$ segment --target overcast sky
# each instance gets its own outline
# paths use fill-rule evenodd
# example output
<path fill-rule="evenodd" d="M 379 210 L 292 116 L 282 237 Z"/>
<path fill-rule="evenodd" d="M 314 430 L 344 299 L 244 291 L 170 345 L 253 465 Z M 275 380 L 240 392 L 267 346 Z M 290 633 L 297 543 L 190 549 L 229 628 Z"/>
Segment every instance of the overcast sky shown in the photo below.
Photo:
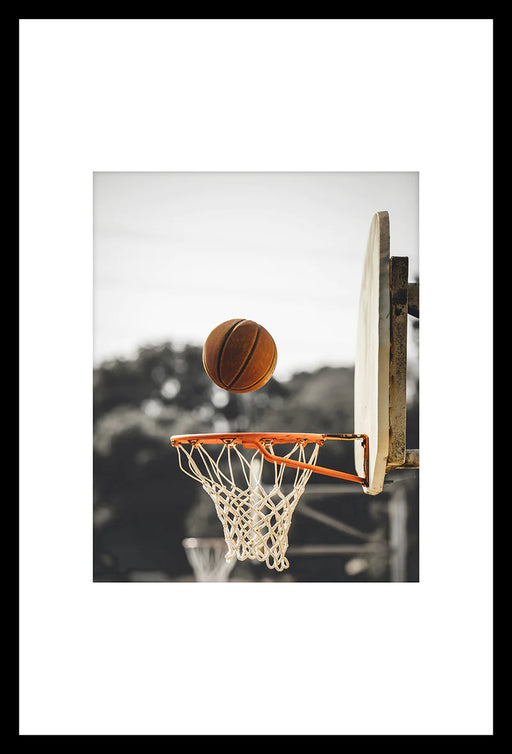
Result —
<path fill-rule="evenodd" d="M 391 255 L 409 256 L 410 281 L 418 275 L 418 172 L 361 173 L 95 173 L 94 182 L 94 364 L 111 357 L 133 355 L 139 346 L 170 340 L 176 344 L 192 343 L 202 346 L 211 329 L 225 320 L 240 317 L 256 320 L 270 331 L 279 349 L 275 378 L 287 379 L 292 373 L 325 365 L 338 366 L 354 365 L 359 293 L 367 237 L 373 214 L 384 209 L 390 212 Z"/>

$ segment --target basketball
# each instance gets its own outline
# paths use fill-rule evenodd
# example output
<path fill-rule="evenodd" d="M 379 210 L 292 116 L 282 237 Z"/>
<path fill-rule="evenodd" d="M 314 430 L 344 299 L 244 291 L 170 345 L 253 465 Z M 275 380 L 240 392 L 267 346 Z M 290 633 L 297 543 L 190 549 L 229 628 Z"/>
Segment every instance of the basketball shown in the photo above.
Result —
<path fill-rule="evenodd" d="M 214 328 L 206 340 L 203 349 L 203 363 L 206 373 L 217 386 L 234 393 L 244 393 L 254 391 L 264 386 L 271 378 L 276 366 L 277 358 L 277 349 L 273 338 L 265 328 L 254 321 L 240 318 L 226 321 Z"/>

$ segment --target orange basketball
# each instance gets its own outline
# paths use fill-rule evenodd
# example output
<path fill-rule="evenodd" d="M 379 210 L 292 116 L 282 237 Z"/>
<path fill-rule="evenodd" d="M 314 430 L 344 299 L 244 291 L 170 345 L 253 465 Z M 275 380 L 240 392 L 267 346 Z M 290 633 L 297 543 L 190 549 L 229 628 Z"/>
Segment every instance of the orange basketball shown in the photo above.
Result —
<path fill-rule="evenodd" d="M 277 348 L 272 337 L 264 327 L 253 321 L 239 318 L 226 321 L 216 327 L 209 335 L 203 347 L 203 364 L 206 372 L 213 382 L 220 387 L 231 392 L 240 393 L 250 392 L 259 389 L 269 381 L 274 371 L 277 360 Z"/>

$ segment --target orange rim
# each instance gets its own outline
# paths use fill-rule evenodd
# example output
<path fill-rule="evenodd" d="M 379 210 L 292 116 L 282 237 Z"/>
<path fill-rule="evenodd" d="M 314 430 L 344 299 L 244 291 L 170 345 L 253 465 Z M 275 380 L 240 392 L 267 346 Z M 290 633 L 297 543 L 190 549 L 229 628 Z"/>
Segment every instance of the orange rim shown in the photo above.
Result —
<path fill-rule="evenodd" d="M 235 445 L 240 444 L 244 447 L 257 449 L 267 462 L 283 464 L 292 468 L 309 470 L 318 473 L 359 483 L 368 487 L 369 451 L 369 445 L 368 436 L 364 434 L 342 434 L 332 435 L 308 433 L 278 433 L 266 432 L 264 433 L 214 433 L 190 435 L 172 436 L 170 439 L 173 446 L 177 447 L 181 444 L 201 445 L 206 444 L 218 444 Z M 355 475 L 275 455 L 268 451 L 268 445 L 281 444 L 307 444 L 313 442 L 323 445 L 326 440 L 336 440 L 361 441 L 364 449 L 364 463 L 365 477 Z"/>
<path fill-rule="evenodd" d="M 241 432 L 243 433 L 216 433 L 174 436 L 170 438 L 171 442 L 174 446 L 184 443 L 193 444 L 219 444 L 223 443 L 228 444 L 240 444 L 248 448 L 253 447 L 257 447 L 259 443 L 285 444 L 306 443 L 316 442 L 322 446 L 327 435 L 308 433 L 274 433 L 270 432 L 254 433 Z"/>

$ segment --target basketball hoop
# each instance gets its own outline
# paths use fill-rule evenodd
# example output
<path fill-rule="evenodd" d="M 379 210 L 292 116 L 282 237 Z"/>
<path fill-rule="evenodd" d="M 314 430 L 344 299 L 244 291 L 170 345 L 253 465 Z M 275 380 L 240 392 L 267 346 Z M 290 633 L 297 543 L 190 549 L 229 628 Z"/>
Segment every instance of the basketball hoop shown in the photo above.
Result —
<path fill-rule="evenodd" d="M 229 575 L 235 564 L 232 560 L 228 562 L 225 558 L 227 550 L 226 544 L 224 539 L 215 537 L 187 537 L 181 542 L 193 571 L 197 582 L 224 582 L 228 580 Z"/>
<path fill-rule="evenodd" d="M 290 566 L 285 555 L 288 547 L 288 533 L 295 508 L 313 472 L 363 484 L 368 484 L 368 439 L 366 435 L 337 435 L 274 433 L 236 433 L 232 434 L 207 434 L 171 436 L 171 443 L 177 449 L 180 467 L 184 473 L 199 482 L 212 499 L 223 528 L 227 548 L 226 561 L 252 559 L 265 562 L 268 568 L 282 571 Z M 360 441 L 363 447 L 365 462 L 365 477 L 358 476 L 316 465 L 319 449 L 327 440 L 345 440 Z M 264 466 L 263 460 L 273 465 L 273 481 L 265 486 L 262 481 Z M 286 468 L 293 469 L 291 493 L 284 494 L 283 490 Z M 292 445 L 291 450 L 283 456 L 274 454 L 274 445 Z"/>

